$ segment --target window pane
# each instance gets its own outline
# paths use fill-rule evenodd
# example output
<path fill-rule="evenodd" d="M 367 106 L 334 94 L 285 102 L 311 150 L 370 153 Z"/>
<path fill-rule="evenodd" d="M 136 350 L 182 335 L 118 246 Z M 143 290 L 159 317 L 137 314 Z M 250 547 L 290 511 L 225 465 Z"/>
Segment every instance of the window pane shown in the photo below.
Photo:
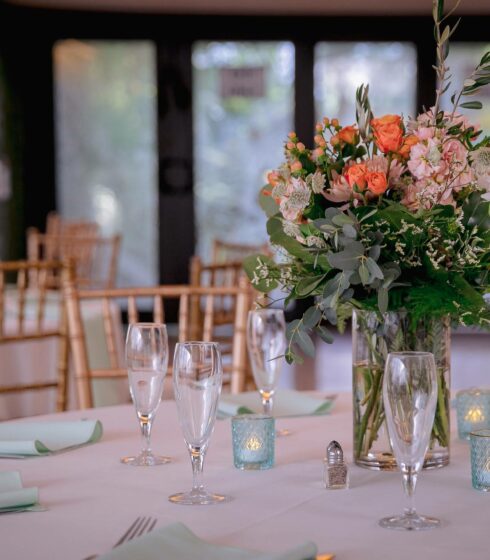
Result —
<path fill-rule="evenodd" d="M 195 44 L 193 54 L 195 189 L 195 204 L 199 253 L 205 260 L 209 259 L 212 240 L 218 238 L 245 244 L 256 244 L 266 241 L 265 217 L 258 205 L 258 191 L 265 182 L 267 172 L 278 165 L 283 157 L 283 142 L 293 125 L 294 97 L 294 46 L 286 42 L 262 42 L 250 43 L 228 42 L 200 42 Z M 240 85 L 220 69 L 249 69 L 259 83 L 254 82 L 254 77 Z M 264 78 L 264 89 L 260 91 L 260 73 Z"/>
<path fill-rule="evenodd" d="M 87 219 L 98 223 L 104 235 L 122 234 L 122 247 L 119 265 L 118 285 L 137 285 L 157 283 L 157 255 L 158 231 L 156 122 L 157 124 L 155 53 L 154 44 L 147 42 L 87 41 L 68 40 L 57 43 L 54 49 L 56 106 L 56 161 L 58 209 L 66 219 Z"/>
<path fill-rule="evenodd" d="M 455 91 L 459 92 L 465 79 L 469 77 L 485 53 L 490 50 L 490 43 L 453 44 L 451 46 L 447 63 L 450 68 L 451 80 L 451 85 L 443 97 L 443 103 L 442 107 L 446 110 L 452 110 L 452 105 L 450 98 Z M 460 109 L 457 111 L 467 115 L 473 123 L 479 123 L 484 135 L 490 135 L 490 86 L 485 86 L 478 94 L 474 96 L 463 98 L 463 101 L 469 101 L 478 100 L 483 103 L 483 110 Z"/>
<path fill-rule="evenodd" d="M 316 116 L 318 121 L 325 116 L 332 118 L 338 118 L 341 124 L 348 125 L 355 123 L 355 91 L 362 84 L 369 84 L 370 99 L 374 114 L 379 116 L 391 113 L 414 115 L 416 108 L 416 49 L 411 43 L 387 42 L 382 43 L 346 42 L 331 43 L 321 42 L 315 46 L 315 83 L 314 87 Z"/>

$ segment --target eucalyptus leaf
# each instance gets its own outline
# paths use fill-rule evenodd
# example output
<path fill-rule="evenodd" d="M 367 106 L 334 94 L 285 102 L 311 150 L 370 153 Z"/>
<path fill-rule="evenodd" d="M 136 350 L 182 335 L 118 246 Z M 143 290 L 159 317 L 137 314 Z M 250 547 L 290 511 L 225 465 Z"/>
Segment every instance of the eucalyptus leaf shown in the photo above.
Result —
<path fill-rule="evenodd" d="M 322 314 L 319 308 L 315 305 L 307 309 L 303 316 L 303 323 L 307 328 L 311 328 L 315 326 L 320 321 Z"/>
<path fill-rule="evenodd" d="M 333 224 L 334 224 L 338 226 L 351 225 L 354 223 L 353 219 L 346 214 L 342 213 L 340 213 L 335 216 L 332 219 Z"/>
<path fill-rule="evenodd" d="M 368 254 L 370 258 L 376 261 L 379 259 L 381 251 L 381 249 L 380 245 L 376 244 L 377 245 L 373 245 L 369 250 Z"/>
<path fill-rule="evenodd" d="M 378 265 L 373 258 L 369 257 L 368 257 L 366 261 L 367 269 L 368 267 L 369 271 L 374 278 L 383 279 L 384 279 L 384 275 L 382 271 Z"/>
<path fill-rule="evenodd" d="M 342 229 L 343 233 L 345 236 L 350 238 L 355 239 L 357 238 L 357 232 L 355 228 L 352 225 L 348 224 L 344 224 Z"/>
<path fill-rule="evenodd" d="M 361 263 L 358 270 L 359 275 L 361 279 L 362 284 L 365 285 L 369 283 L 369 272 L 368 268 L 364 262 L 361 262 Z"/>
<path fill-rule="evenodd" d="M 294 340 L 305 354 L 311 357 L 315 357 L 315 347 L 313 342 L 311 338 L 308 333 L 304 330 L 297 330 Z"/>
<path fill-rule="evenodd" d="M 321 283 L 325 278 L 327 274 L 323 274 L 318 276 L 302 278 L 298 283 L 296 287 L 296 294 L 301 297 L 309 296 Z"/>
<path fill-rule="evenodd" d="M 337 253 L 329 252 L 327 255 L 327 260 L 332 267 L 342 270 L 351 271 L 358 270 L 360 257 L 364 255 L 364 246 L 359 241 L 354 241 L 347 246 L 346 246 L 344 250 Z"/>
<path fill-rule="evenodd" d="M 383 313 L 387 312 L 388 308 L 388 291 L 386 288 L 382 287 L 378 290 L 378 306 L 381 313 Z"/>
<path fill-rule="evenodd" d="M 325 327 L 320 325 L 315 330 L 315 331 L 321 339 L 325 342 L 329 344 L 333 343 L 334 339 L 332 335 L 329 330 Z"/>
<path fill-rule="evenodd" d="M 279 207 L 272 196 L 264 194 L 264 189 L 262 189 L 259 195 L 259 204 L 262 209 L 269 218 L 275 215 L 279 212 Z"/>

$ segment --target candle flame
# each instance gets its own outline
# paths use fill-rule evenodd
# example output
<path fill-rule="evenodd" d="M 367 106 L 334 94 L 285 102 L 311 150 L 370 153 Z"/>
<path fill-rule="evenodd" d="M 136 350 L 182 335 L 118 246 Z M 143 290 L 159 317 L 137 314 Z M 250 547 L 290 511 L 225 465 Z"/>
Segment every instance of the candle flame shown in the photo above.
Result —
<path fill-rule="evenodd" d="M 485 420 L 485 417 L 481 408 L 475 407 L 474 408 L 470 408 L 465 416 L 465 420 L 467 421 L 474 422 L 481 422 Z"/>
<path fill-rule="evenodd" d="M 247 450 L 256 451 L 262 447 L 262 442 L 256 437 L 258 436 L 252 436 L 246 441 L 246 445 L 245 445 Z"/>

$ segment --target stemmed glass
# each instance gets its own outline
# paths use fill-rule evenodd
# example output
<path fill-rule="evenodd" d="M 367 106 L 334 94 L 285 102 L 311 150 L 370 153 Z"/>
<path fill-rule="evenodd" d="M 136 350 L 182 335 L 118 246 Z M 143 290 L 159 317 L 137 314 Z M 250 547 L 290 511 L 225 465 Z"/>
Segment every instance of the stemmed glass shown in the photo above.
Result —
<path fill-rule="evenodd" d="M 227 501 L 231 498 L 227 496 L 207 492 L 204 488 L 203 481 L 203 462 L 215 424 L 218 402 L 221 390 L 223 373 L 222 369 L 221 354 L 217 344 L 210 342 L 186 342 L 177 344 L 175 349 L 173 371 L 174 390 L 179 420 L 183 431 L 184 438 L 190 454 L 193 474 L 193 482 L 192 491 L 170 495 L 169 500 L 174 503 L 188 505 L 209 505 Z"/>
<path fill-rule="evenodd" d="M 286 346 L 286 327 L 284 313 L 281 309 L 264 308 L 250 311 L 248 316 L 247 335 L 247 343 L 254 379 L 261 395 L 264 414 L 271 416 L 273 409 L 273 398 L 280 376 L 283 358 Z M 277 430 L 276 435 L 288 435 L 290 430 Z"/>
<path fill-rule="evenodd" d="M 385 528 L 403 530 L 424 530 L 438 527 L 441 522 L 437 519 L 419 515 L 414 508 L 414 495 L 418 475 L 422 467 L 427 449 L 434 419 L 437 401 L 437 386 L 436 367 L 433 354 L 425 352 L 402 352 L 388 354 L 383 383 L 383 400 L 391 445 L 403 477 L 403 487 L 408 500 L 408 505 L 402 515 L 388 517 L 380 520 L 379 524 Z"/>
<path fill-rule="evenodd" d="M 121 462 L 135 466 L 154 466 L 168 463 L 170 458 L 152 454 L 150 442 L 152 424 L 161 400 L 168 363 L 168 339 L 165 325 L 157 323 L 137 323 L 129 325 L 126 341 L 126 361 L 131 395 L 140 424 L 142 436 L 142 452 L 137 456 L 121 458 Z"/>

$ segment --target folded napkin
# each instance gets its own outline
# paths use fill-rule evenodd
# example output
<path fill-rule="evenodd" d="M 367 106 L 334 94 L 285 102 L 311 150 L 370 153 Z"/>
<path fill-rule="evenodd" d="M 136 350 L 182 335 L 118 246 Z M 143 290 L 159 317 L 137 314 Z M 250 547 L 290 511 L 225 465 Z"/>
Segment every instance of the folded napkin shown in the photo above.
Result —
<path fill-rule="evenodd" d="M 321 399 L 298 391 L 290 390 L 278 390 L 274 396 L 273 416 L 278 417 L 288 417 L 314 415 L 320 415 L 329 413 L 333 405 L 333 398 Z M 218 418 L 225 418 L 240 414 L 255 413 L 262 413 L 262 405 L 260 396 L 257 390 L 252 392 L 246 392 L 233 395 L 226 394 L 221 396 L 218 408 Z"/>
<path fill-rule="evenodd" d="M 316 546 L 312 543 L 306 543 L 283 553 L 272 553 L 268 554 L 224 546 L 215 545 L 202 540 L 195 535 L 184 525 L 180 523 L 175 523 L 154 531 L 142 537 L 133 540 L 124 545 L 118 547 L 109 553 L 98 558 L 102 560 L 161 560 L 165 559 L 178 560 L 189 560 L 193 559 L 206 560 L 307 560 L 314 559 L 317 551 Z"/>
<path fill-rule="evenodd" d="M 102 435 L 102 425 L 99 421 L 84 420 L 80 421 L 38 422 L 22 423 L 5 422 L 0 424 L 0 456 L 36 456 L 49 454 L 78 447 L 86 444 L 98 442 Z"/>
<path fill-rule="evenodd" d="M 6 471 L 0 473 L 0 513 L 5 513 L 29 509 L 37 504 L 38 500 L 38 489 L 34 487 L 32 488 L 23 488 L 19 471 Z"/>

